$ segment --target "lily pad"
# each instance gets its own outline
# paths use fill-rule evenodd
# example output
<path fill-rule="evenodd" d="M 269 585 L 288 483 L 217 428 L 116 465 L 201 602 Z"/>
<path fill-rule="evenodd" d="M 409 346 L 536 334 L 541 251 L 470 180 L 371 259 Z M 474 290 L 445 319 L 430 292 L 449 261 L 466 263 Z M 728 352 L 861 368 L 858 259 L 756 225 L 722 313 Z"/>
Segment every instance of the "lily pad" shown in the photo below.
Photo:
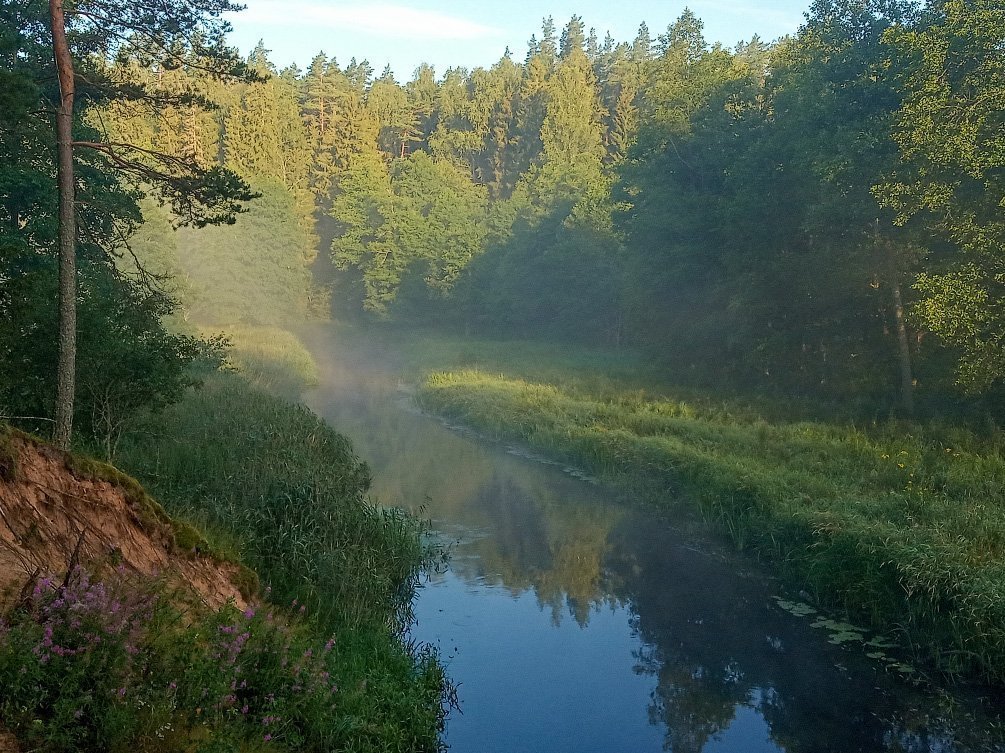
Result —
<path fill-rule="evenodd" d="M 779 607 L 787 612 L 796 616 L 801 617 L 816 614 L 817 610 L 806 603 L 786 600 L 776 596 L 774 599 Z"/>

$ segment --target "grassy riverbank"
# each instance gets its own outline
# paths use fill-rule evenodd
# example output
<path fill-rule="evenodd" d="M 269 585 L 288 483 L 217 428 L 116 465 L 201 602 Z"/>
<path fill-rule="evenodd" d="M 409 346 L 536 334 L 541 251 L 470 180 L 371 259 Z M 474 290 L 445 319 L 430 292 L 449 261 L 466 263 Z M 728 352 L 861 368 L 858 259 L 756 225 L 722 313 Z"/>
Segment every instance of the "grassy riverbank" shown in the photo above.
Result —
<path fill-rule="evenodd" d="M 256 569 L 273 603 L 305 608 L 308 630 L 319 636 L 335 636 L 332 675 L 341 690 L 332 718 L 339 749 L 386 751 L 436 750 L 445 678 L 434 656 L 408 648 L 400 634 L 410 620 L 412 593 L 425 557 L 417 522 L 395 511 L 379 510 L 366 499 L 370 471 L 355 455 L 348 440 L 309 411 L 256 388 L 241 375 L 224 373 L 210 376 L 204 385 L 124 439 L 116 462 L 142 481 L 172 514 L 203 529 L 212 545 Z"/>
<path fill-rule="evenodd" d="M 133 424 L 118 444 L 114 464 L 143 484 L 184 537 L 175 536 L 177 557 L 212 554 L 219 560 L 241 564 L 241 589 L 263 601 L 243 611 L 228 607 L 216 611 L 179 603 L 157 580 L 81 570 L 72 577 L 42 572 L 33 597 L 0 618 L 0 720 L 28 748 L 50 751 L 144 750 L 177 751 L 341 750 L 408 753 L 437 750 L 449 685 L 434 653 L 407 640 L 415 584 L 429 556 L 418 521 L 400 512 L 378 508 L 368 497 L 370 470 L 355 454 L 349 440 L 305 408 L 286 399 L 317 380 L 317 367 L 297 337 L 279 328 L 228 327 L 224 335 L 232 344 L 223 370 L 203 375 L 203 384 L 166 409 Z M 140 485 L 114 469 L 84 458 L 73 466 L 105 469 L 103 476 L 139 491 Z M 0 443 L 0 483 L 16 467 Z"/>
<path fill-rule="evenodd" d="M 809 591 L 816 600 L 884 631 L 944 671 L 1005 682 L 1005 437 L 996 429 L 980 435 L 966 429 L 891 422 L 864 425 L 778 418 L 786 411 L 760 411 L 748 405 L 675 398 L 664 384 L 657 398 L 639 390 L 638 379 L 584 367 L 589 359 L 569 354 L 570 379 L 562 380 L 562 363 L 540 352 L 541 362 L 523 370 L 520 357 L 504 368 L 503 345 L 480 348 L 501 357 L 492 362 L 505 374 L 469 369 L 428 375 L 418 393 L 423 406 L 501 437 L 518 440 L 634 491 L 658 505 L 672 506 L 685 498 L 738 545 L 772 561 L 792 586 Z"/>

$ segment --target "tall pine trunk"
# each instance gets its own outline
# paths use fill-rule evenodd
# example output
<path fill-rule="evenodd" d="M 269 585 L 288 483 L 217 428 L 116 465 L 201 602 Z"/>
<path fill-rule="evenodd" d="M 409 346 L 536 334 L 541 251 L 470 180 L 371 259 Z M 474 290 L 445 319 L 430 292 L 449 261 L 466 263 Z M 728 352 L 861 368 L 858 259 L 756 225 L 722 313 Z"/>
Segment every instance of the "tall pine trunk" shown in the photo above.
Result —
<path fill-rule="evenodd" d="M 66 38 L 65 20 L 62 0 L 49 0 L 55 66 L 60 88 L 60 104 L 56 117 L 56 127 L 58 162 L 59 226 L 59 314 L 57 384 L 54 441 L 59 448 L 68 449 L 71 443 L 75 385 L 76 327 L 76 258 L 75 185 L 73 161 L 72 126 L 75 89 L 73 64 Z"/>

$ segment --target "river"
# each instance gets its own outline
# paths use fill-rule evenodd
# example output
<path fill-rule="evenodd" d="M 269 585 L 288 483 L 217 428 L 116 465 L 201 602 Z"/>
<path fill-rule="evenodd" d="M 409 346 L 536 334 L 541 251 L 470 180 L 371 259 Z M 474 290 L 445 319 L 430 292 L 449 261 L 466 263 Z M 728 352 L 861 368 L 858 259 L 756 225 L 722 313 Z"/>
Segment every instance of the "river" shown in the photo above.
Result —
<path fill-rule="evenodd" d="M 374 472 L 373 497 L 382 504 L 410 509 L 429 521 L 438 539 L 450 549 L 448 565 L 422 585 L 416 603 L 415 639 L 436 646 L 457 689 L 460 708 L 447 718 L 446 741 L 455 753 L 584 753 L 830 751 L 1003 751 L 1001 730 L 978 693 L 956 700 L 926 686 L 916 686 L 831 632 L 811 626 L 817 618 L 778 598 L 780 585 L 753 564 L 669 517 L 522 450 L 497 444 L 418 412 L 399 383 L 393 355 L 372 344 L 337 343 L 320 329 L 305 337 L 322 370 L 321 385 L 304 396 L 305 403 L 350 438 Z"/>

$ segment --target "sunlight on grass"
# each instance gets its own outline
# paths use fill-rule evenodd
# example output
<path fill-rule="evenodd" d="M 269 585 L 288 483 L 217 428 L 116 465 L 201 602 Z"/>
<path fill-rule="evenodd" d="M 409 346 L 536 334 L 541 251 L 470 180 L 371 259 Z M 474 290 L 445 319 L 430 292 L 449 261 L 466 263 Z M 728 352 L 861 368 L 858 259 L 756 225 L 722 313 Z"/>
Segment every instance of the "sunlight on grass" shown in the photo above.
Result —
<path fill-rule="evenodd" d="M 773 420 L 668 397 L 652 398 L 633 392 L 589 394 L 580 385 L 573 389 L 470 370 L 430 374 L 417 395 L 423 407 L 469 423 L 496 436 L 518 440 L 638 492 L 659 505 L 675 505 L 681 490 L 696 502 L 705 518 L 729 534 L 736 544 L 775 562 L 791 581 L 810 591 L 820 603 L 839 608 L 899 636 L 902 642 L 949 672 L 978 672 L 1001 681 L 1005 676 L 1005 437 L 1000 432 L 980 437 L 961 428 L 888 423 L 866 425 Z"/>
<path fill-rule="evenodd" d="M 268 326 L 229 325 L 219 328 L 202 328 L 201 333 L 205 336 L 222 334 L 232 343 L 227 356 L 230 365 L 245 376 L 252 384 L 288 397 L 296 397 L 304 387 L 317 385 L 319 378 L 318 368 L 312 356 L 297 336 L 283 328 Z"/>

